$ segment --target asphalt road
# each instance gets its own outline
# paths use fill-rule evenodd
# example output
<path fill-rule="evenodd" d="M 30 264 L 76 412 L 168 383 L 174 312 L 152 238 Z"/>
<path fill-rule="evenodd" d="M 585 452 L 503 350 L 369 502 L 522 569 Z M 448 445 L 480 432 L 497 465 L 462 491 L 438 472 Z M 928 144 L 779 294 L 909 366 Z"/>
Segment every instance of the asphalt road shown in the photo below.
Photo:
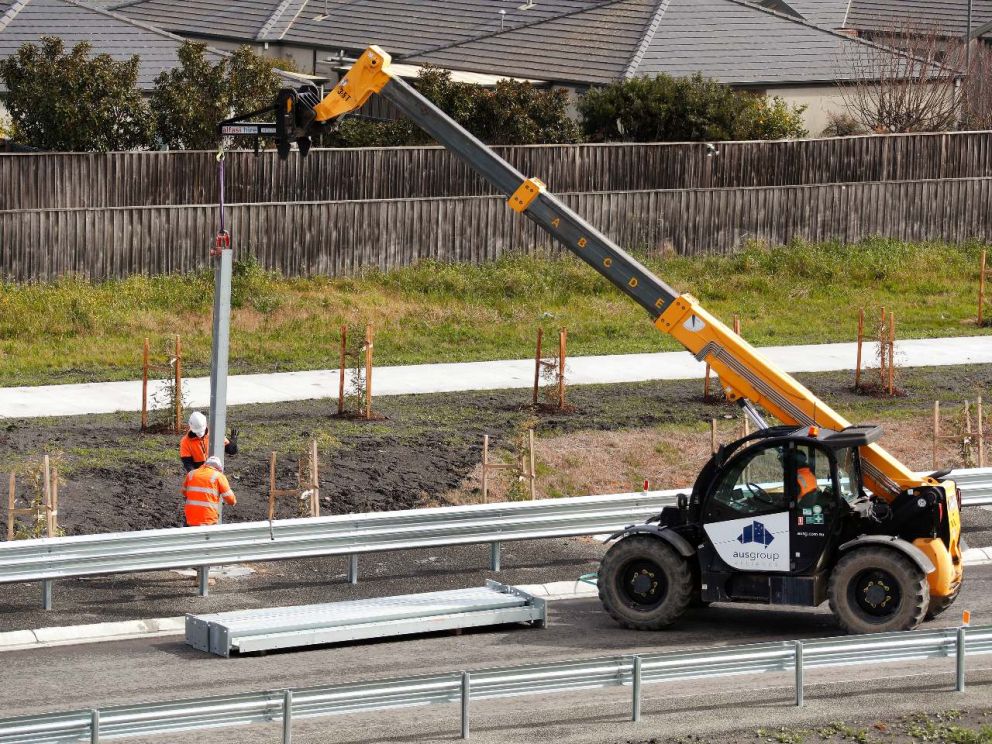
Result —
<path fill-rule="evenodd" d="M 783 639 L 831 636 L 839 633 L 828 610 L 778 610 L 740 605 L 718 605 L 690 612 L 678 626 L 667 632 L 641 633 L 620 629 L 602 612 L 597 600 L 552 602 L 549 628 L 514 627 L 358 644 L 224 659 L 195 651 L 176 638 L 93 644 L 2 653 L 0 659 L 5 690 L 4 715 L 13 715 L 246 691 L 313 685 L 605 655 L 683 649 Z M 561 741 L 604 741 L 630 726 L 619 724 L 626 712 L 624 695 L 592 691 L 586 694 L 521 698 L 509 703 L 494 701 L 480 705 L 481 726 L 493 728 L 491 741 L 533 741 L 533 726 L 547 725 Z M 411 717 L 377 713 L 356 717 L 350 732 L 343 722 L 315 724 L 312 741 L 366 741 L 449 738 L 443 731 L 456 731 L 452 715 L 439 707 Z M 729 678 L 716 682 L 652 686 L 652 704 L 665 708 L 699 684 L 712 689 L 704 697 L 693 697 L 693 708 L 707 708 L 710 694 L 734 691 L 750 696 L 769 685 L 779 691 L 766 693 L 777 711 L 787 696 L 788 675 L 763 675 L 763 679 Z M 971 609 L 976 624 L 992 615 L 992 566 L 978 566 L 971 569 L 958 606 Z M 859 681 L 852 691 L 865 688 L 865 679 L 890 672 L 877 666 L 871 669 L 849 668 L 814 671 L 810 681 L 843 687 L 848 682 Z M 233 741 L 272 741 L 271 732 L 265 726 L 242 730 Z M 917 675 L 937 667 L 933 664 L 894 665 L 900 674 Z M 992 659 L 976 658 L 972 671 L 988 667 L 992 682 Z M 956 611 L 930 625 L 951 626 L 958 620 Z M 953 675 L 942 661 L 943 676 L 934 684 L 947 686 Z M 569 722 L 579 710 L 592 724 L 577 726 Z M 184 737 L 184 741 L 222 741 L 214 731 L 206 738 Z M 371 740 L 365 727 L 371 724 L 386 727 Z M 978 676 L 971 682 L 988 697 L 989 687 L 981 688 Z M 511 723 L 508 732 L 496 732 L 503 722 Z"/>
<path fill-rule="evenodd" d="M 552 602 L 549 628 L 513 627 L 275 653 L 226 660 L 192 650 L 177 637 L 13 651 L 0 654 L 0 677 L 5 688 L 3 716 L 268 689 L 275 689 L 576 658 L 836 635 L 840 633 L 826 607 L 814 611 L 770 609 L 758 606 L 722 605 L 691 611 L 680 624 L 668 632 L 638 633 L 617 628 L 594 599 Z M 992 698 L 992 658 L 978 657 L 970 665 L 970 692 L 963 697 L 948 692 L 953 677 L 947 662 L 815 670 L 810 675 L 810 705 L 800 713 L 788 706 L 793 694 L 788 675 L 768 675 L 650 686 L 645 707 L 646 720 L 636 727 L 626 721 L 628 705 L 625 691 L 594 691 L 483 702 L 476 705 L 476 740 L 487 742 L 531 742 L 551 735 L 561 743 L 643 741 L 651 737 L 846 718 L 989 704 Z M 299 723 L 297 742 L 435 741 L 457 738 L 457 711 L 439 706 L 412 711 L 373 713 Z M 361 596 L 477 584 L 485 573 L 476 567 L 486 562 L 480 546 L 445 553 L 444 557 L 394 553 L 395 566 L 369 562 L 369 580 L 353 588 L 336 581 L 329 586 Z M 510 570 L 499 578 L 521 583 L 553 580 L 585 571 L 601 548 L 591 541 L 549 541 L 509 546 Z M 971 609 L 974 624 L 992 623 L 992 566 L 971 566 L 957 606 L 929 627 L 956 625 L 963 609 Z M 288 600 L 327 584 L 297 576 L 297 590 L 283 586 L 261 597 L 237 590 L 233 581 L 210 600 L 256 607 L 275 597 Z M 79 616 L 81 601 L 94 616 L 112 612 L 122 587 L 115 582 L 98 592 L 64 593 L 67 616 Z M 188 742 L 268 742 L 277 740 L 270 726 L 182 735 Z M 970 509 L 965 518 L 970 545 L 986 547 L 992 537 L 992 512 Z M 149 587 L 133 576 L 135 594 L 120 601 L 125 606 L 149 607 Z M 37 611 L 10 603 L 5 592 L 6 621 L 31 619 Z M 174 587 L 160 588 L 159 604 L 176 602 Z M 880 685 L 892 688 L 884 695 L 860 695 Z M 896 673 L 899 679 L 875 682 Z M 404 564 L 405 575 L 394 575 Z"/>

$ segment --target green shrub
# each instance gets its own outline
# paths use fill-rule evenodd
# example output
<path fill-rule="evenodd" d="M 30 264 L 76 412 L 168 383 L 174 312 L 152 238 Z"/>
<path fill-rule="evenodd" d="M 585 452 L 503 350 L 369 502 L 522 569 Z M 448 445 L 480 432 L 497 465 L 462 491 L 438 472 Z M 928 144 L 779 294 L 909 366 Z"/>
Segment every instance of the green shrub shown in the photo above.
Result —
<path fill-rule="evenodd" d="M 590 90 L 582 96 L 578 104 L 584 133 L 591 141 L 704 141 L 795 138 L 808 135 L 802 124 L 802 117 L 805 107 L 790 106 L 779 98 L 770 99 L 754 93 L 741 92 L 698 74 L 687 78 L 677 78 L 667 75 L 633 78 Z"/>

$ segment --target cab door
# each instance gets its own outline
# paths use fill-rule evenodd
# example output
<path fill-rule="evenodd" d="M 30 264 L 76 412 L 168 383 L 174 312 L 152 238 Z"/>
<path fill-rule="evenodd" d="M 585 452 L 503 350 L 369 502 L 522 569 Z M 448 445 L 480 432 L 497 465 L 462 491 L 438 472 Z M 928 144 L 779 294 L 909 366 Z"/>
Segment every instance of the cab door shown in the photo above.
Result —
<path fill-rule="evenodd" d="M 791 570 L 790 551 L 793 518 L 791 506 L 795 498 L 786 478 L 787 442 L 761 443 L 741 452 L 725 466 L 712 486 L 702 511 L 704 531 L 713 550 L 701 551 L 705 570 L 719 572 L 727 570 L 720 564 L 745 572 L 787 572 Z"/>
<path fill-rule="evenodd" d="M 786 481 L 791 491 L 791 538 L 790 542 L 792 571 L 797 574 L 815 573 L 829 556 L 828 552 L 833 543 L 833 536 L 839 526 L 841 500 L 838 486 L 836 459 L 830 451 L 807 442 L 789 443 L 786 449 Z"/>

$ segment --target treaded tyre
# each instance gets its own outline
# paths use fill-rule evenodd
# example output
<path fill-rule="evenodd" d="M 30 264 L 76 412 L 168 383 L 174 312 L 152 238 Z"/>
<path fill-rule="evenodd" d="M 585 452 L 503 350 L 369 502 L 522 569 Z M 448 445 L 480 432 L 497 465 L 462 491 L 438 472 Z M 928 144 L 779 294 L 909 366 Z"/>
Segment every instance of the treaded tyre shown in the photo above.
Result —
<path fill-rule="evenodd" d="M 931 600 L 925 573 L 907 557 L 892 549 L 881 547 L 865 547 L 848 552 L 836 564 L 830 577 L 828 590 L 830 607 L 842 627 L 850 633 L 871 633 L 910 630 L 918 626 L 923 619 Z"/>
<path fill-rule="evenodd" d="M 931 597 L 925 620 L 929 621 L 935 618 L 941 614 L 953 604 L 959 595 L 962 581 L 954 590 L 950 595 L 943 597 Z"/>
<path fill-rule="evenodd" d="M 671 545 L 660 538 L 641 534 L 623 538 L 612 546 L 601 563 L 598 574 L 599 597 L 607 612 L 622 626 L 637 630 L 658 630 L 669 626 L 677 621 L 687 609 L 693 596 L 693 580 L 690 565 Z"/>

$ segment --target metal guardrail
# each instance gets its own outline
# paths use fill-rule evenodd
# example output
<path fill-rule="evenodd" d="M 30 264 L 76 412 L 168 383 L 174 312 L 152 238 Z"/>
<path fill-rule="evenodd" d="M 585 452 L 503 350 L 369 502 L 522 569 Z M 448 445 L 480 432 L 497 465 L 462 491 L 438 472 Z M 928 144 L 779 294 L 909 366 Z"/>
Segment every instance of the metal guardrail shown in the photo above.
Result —
<path fill-rule="evenodd" d="M 120 706 L 4 719 L 0 720 L 0 744 L 39 744 L 124 737 L 283 721 L 283 744 L 291 743 L 292 720 L 436 704 L 461 704 L 461 736 L 468 739 L 471 701 L 523 695 L 622 687 L 631 687 L 631 719 L 640 720 L 643 685 L 694 679 L 772 672 L 795 673 L 796 705 L 803 706 L 806 668 L 956 658 L 956 690 L 964 691 L 966 655 L 992 654 L 992 626 L 983 626 L 778 642 L 683 652 L 615 656 L 384 680 Z"/>
<path fill-rule="evenodd" d="M 492 543 L 491 568 L 497 572 L 501 566 L 500 542 L 608 533 L 641 521 L 673 503 L 678 490 L 662 491 L 382 512 L 186 528 L 48 538 L 0 543 L 0 583 L 43 581 L 43 606 L 50 609 L 52 580 L 85 576 L 333 555 L 350 555 L 349 581 L 358 583 L 357 555 L 364 553 L 482 543 Z M 200 594 L 206 594 L 205 571 L 201 571 Z"/>
<path fill-rule="evenodd" d="M 962 503 L 964 507 L 985 506 L 992 505 L 992 468 L 972 468 L 970 469 L 959 469 L 951 472 L 947 477 L 953 480 L 962 492 Z"/>
<path fill-rule="evenodd" d="M 350 583 L 358 582 L 358 555 L 363 553 L 481 543 L 491 543 L 491 570 L 500 571 L 500 542 L 609 533 L 657 514 L 665 506 L 675 504 L 675 496 L 687 488 L 661 491 L 383 512 L 202 527 L 88 535 L 0 543 L 0 583 L 43 581 L 42 607 L 52 608 L 52 580 L 65 578 L 331 555 L 350 555 L 348 575 Z M 965 507 L 992 504 L 992 468 L 957 470 L 947 476 L 959 482 Z M 207 571 L 200 570 L 200 594 L 207 594 Z"/>

